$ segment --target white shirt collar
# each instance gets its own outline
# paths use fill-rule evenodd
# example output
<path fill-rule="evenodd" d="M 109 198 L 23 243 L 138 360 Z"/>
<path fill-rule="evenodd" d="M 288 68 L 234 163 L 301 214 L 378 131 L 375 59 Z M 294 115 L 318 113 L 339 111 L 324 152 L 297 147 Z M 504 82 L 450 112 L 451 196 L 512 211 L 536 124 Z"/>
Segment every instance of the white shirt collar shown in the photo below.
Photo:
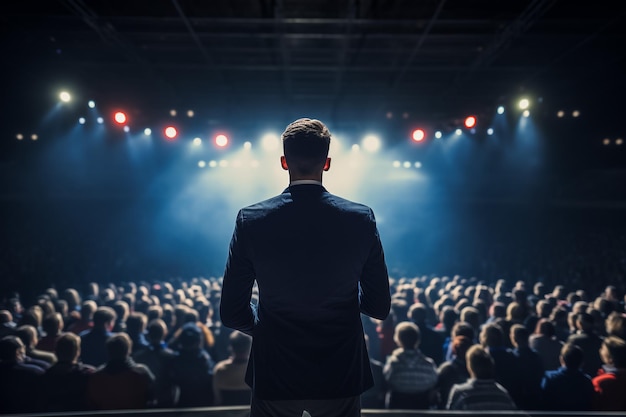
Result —
<path fill-rule="evenodd" d="M 291 182 L 290 182 L 289 186 L 299 185 L 308 184 L 323 186 L 321 181 L 313 180 L 296 180 Z"/>

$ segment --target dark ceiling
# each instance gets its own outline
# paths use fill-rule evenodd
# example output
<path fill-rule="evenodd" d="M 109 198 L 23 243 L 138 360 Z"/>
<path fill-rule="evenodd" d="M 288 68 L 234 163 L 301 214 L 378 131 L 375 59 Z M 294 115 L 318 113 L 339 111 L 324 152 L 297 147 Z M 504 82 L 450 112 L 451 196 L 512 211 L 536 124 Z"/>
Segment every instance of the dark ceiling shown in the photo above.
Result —
<path fill-rule="evenodd" d="M 2 11 L 4 66 L 11 76 L 5 79 L 5 92 L 32 98 L 58 86 L 68 86 L 83 99 L 94 98 L 109 105 L 128 106 L 147 117 L 165 113 L 169 108 L 194 109 L 199 120 L 230 123 L 273 119 L 282 122 L 301 116 L 317 116 L 337 125 L 399 121 L 443 123 L 471 112 L 485 115 L 522 93 L 549 101 L 555 106 L 599 108 L 605 100 L 621 106 L 626 87 L 626 1 L 532 0 L 323 0 L 159 0 L 27 1 L 3 2 Z M 23 99 L 12 107 L 18 114 L 34 110 Z"/>

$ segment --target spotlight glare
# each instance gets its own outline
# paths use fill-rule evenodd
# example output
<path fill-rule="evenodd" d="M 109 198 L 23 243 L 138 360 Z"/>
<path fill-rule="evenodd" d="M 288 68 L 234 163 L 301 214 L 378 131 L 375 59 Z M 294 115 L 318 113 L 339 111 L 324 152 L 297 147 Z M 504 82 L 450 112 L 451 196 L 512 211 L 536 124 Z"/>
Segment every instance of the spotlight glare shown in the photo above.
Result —
<path fill-rule="evenodd" d="M 580 111 L 576 110 L 575 109 L 572 113 L 572 117 L 577 118 L 580 116 Z"/>
<path fill-rule="evenodd" d="M 487 134 L 489 135 L 493 135 L 494 131 L 493 128 L 488 128 L 487 130 Z"/>
<path fill-rule="evenodd" d="M 622 138 L 618 138 L 615 140 L 615 144 L 617 145 L 621 145 L 623 144 L 623 140 Z"/>
<path fill-rule="evenodd" d="M 91 100 L 88 103 L 88 107 L 91 108 L 95 108 L 95 101 Z"/>
<path fill-rule="evenodd" d="M 219 166 L 222 167 L 228 167 L 229 164 L 227 160 L 220 160 L 219 162 Z"/>
<path fill-rule="evenodd" d="M 86 119 L 84 117 L 80 117 L 78 121 L 80 122 L 78 123 L 82 125 L 86 123 Z"/>
<path fill-rule="evenodd" d="M 175 109 L 171 109 L 169 113 L 170 113 L 170 116 L 175 117 L 177 115 L 177 111 Z"/>
<path fill-rule="evenodd" d="M 462 130 L 459 128 L 458 127 L 455 131 L 455 133 L 457 136 L 461 136 L 462 134 Z"/>
<path fill-rule="evenodd" d="M 104 120 L 102 117 L 98 117 L 97 119 L 97 123 L 99 124 L 103 124 Z"/>
<path fill-rule="evenodd" d="M 403 167 L 406 168 L 410 168 L 412 164 L 410 163 L 412 162 L 406 161 L 403 163 Z"/>
<path fill-rule="evenodd" d="M 193 139 L 193 145 L 198 146 L 200 146 L 202 143 L 202 139 L 199 137 L 197 137 Z"/>
<path fill-rule="evenodd" d="M 609 138 L 605 138 L 604 140 L 603 138 L 603 143 L 606 147 L 606 145 L 610 145 L 610 141 L 611 142 Z"/>
<path fill-rule="evenodd" d="M 145 128 L 144 130 L 144 134 L 145 136 L 149 136 L 153 133 L 152 132 L 150 128 Z"/>
<path fill-rule="evenodd" d="M 190 118 L 194 117 L 195 114 L 193 110 L 188 110 L 187 112 L 187 116 Z"/>
<path fill-rule="evenodd" d="M 176 128 L 172 126 L 169 126 L 164 129 L 164 133 L 167 139 L 170 140 L 174 140 L 176 137 L 178 133 L 177 129 Z"/>
<path fill-rule="evenodd" d="M 23 140 L 24 138 L 23 134 L 19 133 L 16 135 L 16 139 L 19 140 Z"/>
<path fill-rule="evenodd" d="M 523 117 L 528 118 L 530 115 L 530 111 L 528 110 L 524 110 L 523 115 Z"/>
<path fill-rule="evenodd" d="M 208 165 L 209 165 L 209 167 L 213 168 L 217 167 L 218 164 L 217 161 L 213 160 L 211 160 Z"/>
<path fill-rule="evenodd" d="M 36 141 L 38 140 L 38 135 L 36 134 L 32 134 L 31 136 L 31 140 Z"/>
<path fill-rule="evenodd" d="M 215 144 L 219 147 L 224 147 L 227 145 L 229 141 L 227 136 L 223 134 L 218 134 L 215 138 Z"/>
<path fill-rule="evenodd" d="M 129 132 L 130 130 L 129 126 L 127 125 L 123 127 L 124 132 Z"/>
<path fill-rule="evenodd" d="M 563 110 L 559 110 L 557 113 L 557 117 L 559 118 L 563 118 L 565 116 L 565 112 Z"/>
<path fill-rule="evenodd" d="M 399 168 L 401 166 L 401 162 L 397 160 L 395 160 L 394 162 L 393 160 L 392 166 L 395 168 Z"/>
<path fill-rule="evenodd" d="M 60 100 L 65 103 L 70 102 L 71 100 L 71 95 L 66 91 L 62 91 L 59 95 Z"/>
<path fill-rule="evenodd" d="M 380 140 L 377 136 L 373 135 L 367 135 L 363 140 L 363 146 L 366 151 L 371 152 L 375 152 L 379 149 L 381 145 Z"/>
<path fill-rule="evenodd" d="M 426 135 L 424 130 L 419 128 L 412 131 L 412 140 L 416 142 L 420 142 L 424 140 Z"/>
<path fill-rule="evenodd" d="M 437 139 L 441 139 L 443 135 L 441 131 L 436 131 L 435 134 L 435 138 Z"/>
<path fill-rule="evenodd" d="M 418 161 L 414 163 L 414 167 L 419 169 L 419 168 L 423 167 L 422 166 L 421 162 Z"/>
<path fill-rule="evenodd" d="M 243 148 L 246 150 L 250 150 L 252 147 L 252 145 L 250 141 L 246 141 L 245 143 L 244 141 Z"/>
<path fill-rule="evenodd" d="M 503 114 L 505 110 L 504 106 L 499 106 L 497 109 L 497 113 L 499 114 Z"/>
<path fill-rule="evenodd" d="M 274 133 L 267 133 L 262 136 L 261 142 L 263 149 L 267 150 L 268 151 L 274 150 L 278 148 L 280 141 L 280 139 L 278 135 Z"/>
<path fill-rule="evenodd" d="M 353 144 L 351 148 L 353 152 L 359 152 L 360 150 L 360 146 L 357 144 Z"/>
<path fill-rule="evenodd" d="M 198 163 L 198 167 L 201 168 L 205 168 L 206 166 L 206 162 L 202 160 L 201 159 Z"/>
<path fill-rule="evenodd" d="M 527 98 L 522 98 L 518 103 L 518 105 L 521 110 L 525 110 L 529 108 L 530 102 Z"/>

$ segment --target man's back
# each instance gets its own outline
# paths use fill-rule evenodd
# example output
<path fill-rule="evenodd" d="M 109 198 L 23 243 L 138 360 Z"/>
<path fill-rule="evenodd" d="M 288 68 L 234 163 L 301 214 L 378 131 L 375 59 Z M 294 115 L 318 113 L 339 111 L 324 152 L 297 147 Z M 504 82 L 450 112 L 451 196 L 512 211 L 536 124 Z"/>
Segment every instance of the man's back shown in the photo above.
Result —
<path fill-rule="evenodd" d="M 360 312 L 379 318 L 387 316 L 389 295 L 386 266 L 372 211 L 367 207 L 330 194 L 321 185 L 303 184 L 290 187 L 280 195 L 241 210 L 238 216 L 231 261 L 226 268 L 222 298 L 222 319 L 227 326 L 254 333 L 254 345 L 252 359 L 257 380 L 256 395 L 266 399 L 334 398 L 358 395 L 373 384 L 364 342 Z M 230 281 L 230 277 L 245 277 L 248 281 L 245 291 L 250 291 L 255 277 L 259 287 L 260 297 L 257 323 L 253 326 L 253 316 L 236 311 L 246 305 L 234 300 L 245 295 L 241 287 L 235 288 Z M 366 295 L 359 296 L 359 284 Z M 233 262 L 241 257 L 247 262 Z"/>

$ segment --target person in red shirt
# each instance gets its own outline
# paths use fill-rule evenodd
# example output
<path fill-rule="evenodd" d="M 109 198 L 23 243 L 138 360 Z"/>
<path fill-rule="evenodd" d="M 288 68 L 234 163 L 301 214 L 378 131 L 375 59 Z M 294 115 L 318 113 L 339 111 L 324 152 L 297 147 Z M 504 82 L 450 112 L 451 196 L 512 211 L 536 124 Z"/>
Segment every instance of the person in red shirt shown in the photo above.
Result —
<path fill-rule="evenodd" d="M 597 376 L 593 378 L 592 382 L 595 390 L 594 409 L 600 411 L 626 411 L 626 369 L 626 341 L 616 336 L 608 336 L 603 341 L 600 351 L 601 358 L 604 363 Z"/>

